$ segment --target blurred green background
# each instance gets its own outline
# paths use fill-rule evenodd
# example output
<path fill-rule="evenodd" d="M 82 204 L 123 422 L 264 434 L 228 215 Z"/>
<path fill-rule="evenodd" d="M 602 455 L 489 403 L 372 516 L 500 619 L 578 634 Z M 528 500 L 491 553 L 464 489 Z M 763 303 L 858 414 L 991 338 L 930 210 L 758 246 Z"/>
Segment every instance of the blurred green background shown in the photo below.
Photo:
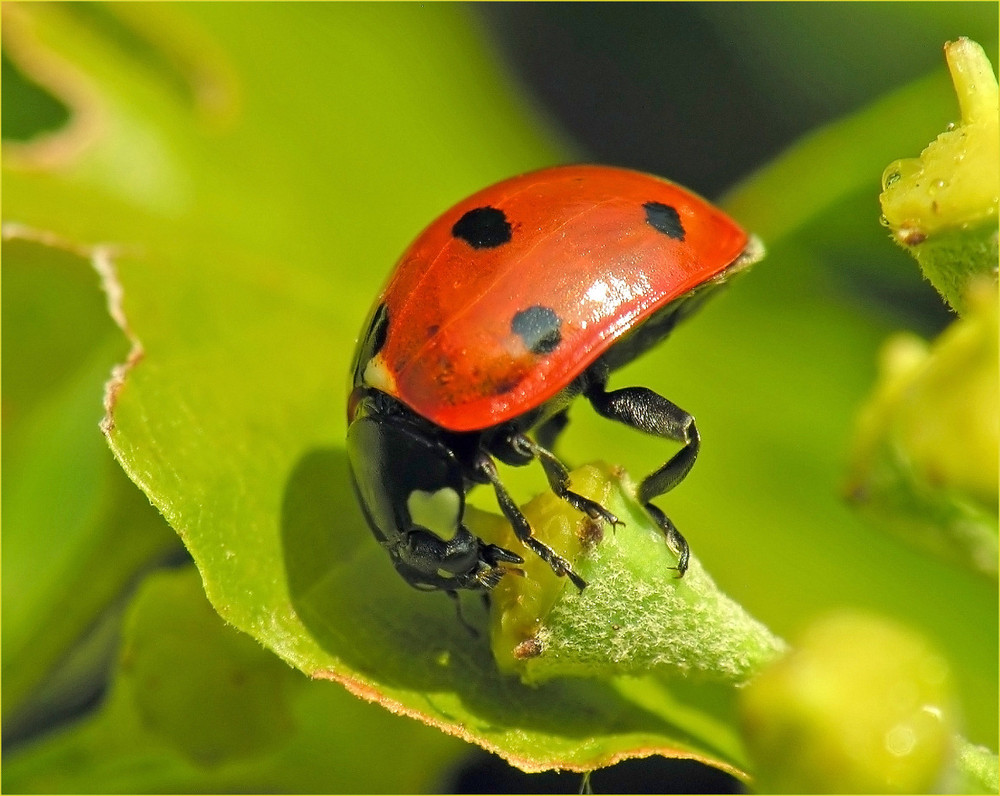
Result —
<path fill-rule="evenodd" d="M 955 671 L 967 738 L 997 749 L 997 584 L 929 558 L 858 520 L 840 499 L 854 416 L 874 383 L 878 346 L 896 329 L 934 335 L 950 320 L 943 304 L 877 222 L 880 169 L 896 157 L 914 155 L 957 115 L 940 48 L 959 34 L 977 39 L 997 64 L 997 7 L 986 3 L 507 4 L 9 4 L 3 16 L 4 247 L 3 252 L 3 774 L 9 791 L 575 791 L 575 775 L 524 775 L 474 747 L 304 676 L 216 617 L 174 528 L 182 533 L 216 611 L 289 661 L 326 665 L 315 652 L 387 612 L 413 633 L 394 655 L 420 650 L 421 622 L 454 621 L 446 600 L 405 590 L 361 525 L 341 469 L 346 369 L 360 322 L 397 255 L 423 226 L 453 202 L 496 179 L 551 163 L 595 160 L 657 172 L 723 202 L 732 186 L 732 211 L 768 243 L 770 257 L 659 349 L 618 375 L 614 384 L 646 383 L 697 415 L 705 444 L 698 466 L 667 508 L 719 585 L 778 634 L 787 635 L 835 606 L 868 608 L 916 627 L 943 651 Z M 597 791 L 731 790 L 736 781 L 706 767 L 657 759 L 624 763 L 593 776 Z M 663 460 L 661 447 L 611 428 L 579 407 L 564 443 L 567 460 L 607 459 L 642 474 Z M 113 456 L 98 427 L 107 375 L 131 354 L 135 368 L 114 400 Z M 108 304 L 92 264 L 124 290 L 125 329 Z M 349 568 L 358 587 L 341 602 L 323 584 L 334 567 Z M 337 615 L 331 628 L 290 631 L 307 608 Z M 530 471 L 508 478 L 521 499 L 541 488 Z"/>

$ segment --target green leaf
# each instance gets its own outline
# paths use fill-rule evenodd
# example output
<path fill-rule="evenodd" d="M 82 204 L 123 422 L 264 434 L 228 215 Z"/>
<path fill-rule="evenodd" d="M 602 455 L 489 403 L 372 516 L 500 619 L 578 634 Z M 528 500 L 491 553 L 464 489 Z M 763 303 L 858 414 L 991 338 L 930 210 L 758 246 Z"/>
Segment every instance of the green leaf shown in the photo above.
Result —
<path fill-rule="evenodd" d="M 2 606 L 4 635 L 4 726 L 11 738 L 37 724 L 41 716 L 74 699 L 73 691 L 96 685 L 104 663 L 100 651 L 64 686 L 44 695 L 44 704 L 31 696 L 120 596 L 140 568 L 177 546 L 175 537 L 110 456 L 99 430 L 101 387 L 112 365 L 126 351 L 121 336 L 108 316 L 97 275 L 86 258 L 77 252 L 21 236 L 7 227 L 4 242 L 3 336 L 5 343 L 4 382 L 4 569 Z"/>
<path fill-rule="evenodd" d="M 418 594 L 401 582 L 366 528 L 350 491 L 343 448 L 345 379 L 355 334 L 381 281 L 408 240 L 444 207 L 492 180 L 557 160 L 557 152 L 487 60 L 459 5 L 202 5 L 148 7 L 5 6 L 5 46 L 21 68 L 40 63 L 75 122 L 53 146 L 5 150 L 6 218 L 81 244 L 114 244 L 106 281 L 132 348 L 130 365 L 112 385 L 107 433 L 121 465 L 169 520 L 195 558 L 211 603 L 222 616 L 304 672 L 486 747 L 527 769 L 593 767 L 629 756 L 659 752 L 699 758 L 739 773 L 748 764 L 731 712 L 731 688 L 684 681 L 665 687 L 644 677 L 593 682 L 560 677 L 533 688 L 499 671 L 484 638 L 472 640 L 443 595 Z M 774 254 L 657 352 L 618 375 L 622 383 L 647 384 L 696 412 L 705 442 L 697 469 L 664 504 L 723 590 L 780 634 L 831 604 L 850 602 L 911 618 L 953 658 L 974 740 L 995 743 L 995 634 L 995 596 L 978 581 L 868 533 L 835 498 L 846 428 L 871 379 L 872 353 L 889 326 L 846 302 L 807 266 L 814 254 L 810 225 L 863 201 L 872 175 L 948 95 L 905 90 L 803 145 L 741 191 L 740 218 L 761 233 Z M 647 473 L 668 455 L 661 447 L 591 417 L 580 408 L 566 437 L 568 460 L 605 459 Z M 541 488 L 537 471 L 503 474 L 515 491 L 532 494 Z M 487 618 L 471 601 L 464 613 L 478 624 Z M 473 502 L 495 511 L 488 495 L 472 494 Z M 790 189 L 809 186 L 809 203 Z"/>
<path fill-rule="evenodd" d="M 955 742 L 957 758 L 955 764 L 960 782 L 955 792 L 972 794 L 979 793 L 985 794 L 994 793 L 1000 788 L 1000 761 L 995 753 L 985 747 L 973 745 L 963 738 L 957 738 Z"/>
<path fill-rule="evenodd" d="M 581 467 L 571 473 L 570 488 L 611 511 L 622 523 L 621 527 L 603 528 L 553 493 L 543 493 L 522 509 L 535 533 L 567 560 L 589 585 L 581 592 L 534 555 L 519 566 L 523 577 L 506 576 L 492 594 L 492 648 L 500 666 L 517 672 L 524 682 L 535 683 L 563 676 L 604 677 L 655 675 L 668 688 L 677 679 L 729 683 L 735 691 L 783 650 L 785 646 L 720 590 L 694 554 L 684 578 L 676 577 L 677 554 L 669 550 L 662 531 L 637 500 L 634 482 L 622 471 L 602 463 Z M 519 546 L 508 523 L 490 523 L 473 514 L 469 525 L 481 538 L 511 550 Z"/>
<path fill-rule="evenodd" d="M 341 690 L 310 682 L 242 633 L 224 625 L 204 597 L 199 578 L 193 567 L 152 575 L 139 590 L 129 609 L 112 689 L 97 711 L 85 720 L 4 760 L 5 787 L 13 792 L 68 793 L 323 791 L 331 781 L 350 792 L 421 792 L 435 789 L 434 773 L 463 746 L 457 741 L 358 701 Z M 392 751 L 392 765 L 384 765 L 386 750 Z"/>
<path fill-rule="evenodd" d="M 120 656 L 120 683 L 130 696 L 143 727 L 183 759 L 201 768 L 212 767 L 268 753 L 279 747 L 293 729 L 289 692 L 292 674 L 276 657 L 264 655 L 254 641 L 223 627 L 200 593 L 198 577 L 191 571 L 181 576 L 158 576 L 148 581 L 136 600 L 124 630 L 126 641 Z"/>

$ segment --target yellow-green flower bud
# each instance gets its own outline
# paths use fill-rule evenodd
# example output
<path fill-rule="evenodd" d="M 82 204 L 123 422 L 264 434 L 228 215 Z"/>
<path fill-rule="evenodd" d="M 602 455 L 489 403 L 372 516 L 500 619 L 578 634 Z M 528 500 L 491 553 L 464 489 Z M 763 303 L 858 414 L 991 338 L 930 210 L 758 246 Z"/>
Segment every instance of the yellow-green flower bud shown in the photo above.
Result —
<path fill-rule="evenodd" d="M 997 573 L 998 484 L 1000 477 L 1000 347 L 998 343 L 998 296 L 993 284 L 979 284 L 966 301 L 968 315 L 955 321 L 931 346 L 909 333 L 892 337 L 884 348 L 880 379 L 875 392 L 859 416 L 847 492 L 850 499 L 862 510 L 903 537 L 941 557 L 948 558 L 995 577 Z"/>
<path fill-rule="evenodd" d="M 883 171 L 882 215 L 895 240 L 911 252 L 933 285 L 956 311 L 964 312 L 963 299 L 971 279 L 978 275 L 996 276 L 998 252 L 998 198 L 1000 194 L 1000 123 L 998 119 L 998 86 L 990 63 L 979 44 L 963 38 L 945 45 L 945 52 L 960 106 L 961 122 L 942 133 L 924 149 L 919 158 L 898 159 Z"/>
<path fill-rule="evenodd" d="M 734 683 L 743 682 L 784 649 L 784 644 L 717 588 L 694 555 L 683 579 L 676 576 L 677 555 L 668 547 L 663 533 L 636 498 L 634 485 L 622 470 L 603 464 L 582 466 L 571 474 L 571 489 L 603 505 L 623 521 L 616 529 L 593 521 L 550 492 L 541 495 L 522 508 L 538 538 L 564 556 L 589 585 L 581 592 L 532 553 L 525 553 L 524 576 L 506 575 L 492 593 L 492 649 L 501 669 L 517 672 L 526 683 L 559 676 L 682 675 Z M 473 530 L 482 537 L 516 551 L 523 549 L 506 524 L 496 520 L 492 526 L 477 523 Z"/>
<path fill-rule="evenodd" d="M 755 791 L 767 793 L 934 793 L 950 775 L 954 724 L 949 670 L 944 660 L 917 634 L 880 618 L 858 614 L 843 614 L 819 622 L 809 628 L 793 651 L 760 674 L 742 693 L 744 739 L 754 763 Z"/>

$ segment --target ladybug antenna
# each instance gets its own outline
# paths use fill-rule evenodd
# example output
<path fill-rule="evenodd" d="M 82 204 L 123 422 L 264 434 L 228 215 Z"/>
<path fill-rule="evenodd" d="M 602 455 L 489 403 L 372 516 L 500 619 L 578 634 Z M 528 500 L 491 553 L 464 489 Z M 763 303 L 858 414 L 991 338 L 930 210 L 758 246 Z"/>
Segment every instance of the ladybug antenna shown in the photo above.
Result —
<path fill-rule="evenodd" d="M 454 590 L 447 590 L 446 593 L 454 602 L 457 617 L 460 623 L 469 633 L 474 638 L 479 638 L 480 634 L 479 630 L 470 623 L 465 617 L 462 608 L 460 594 Z"/>

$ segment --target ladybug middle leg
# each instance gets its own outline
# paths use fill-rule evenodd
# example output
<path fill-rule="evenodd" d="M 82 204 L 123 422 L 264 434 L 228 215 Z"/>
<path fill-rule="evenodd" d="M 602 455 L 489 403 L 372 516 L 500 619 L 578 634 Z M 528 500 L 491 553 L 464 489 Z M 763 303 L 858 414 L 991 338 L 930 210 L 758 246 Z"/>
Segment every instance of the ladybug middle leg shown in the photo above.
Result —
<path fill-rule="evenodd" d="M 549 450 L 552 450 L 558 437 L 569 423 L 567 409 L 564 409 L 559 412 L 548 419 L 534 429 L 533 433 L 535 438 L 541 446 Z"/>
<path fill-rule="evenodd" d="M 510 435 L 508 442 L 515 450 L 530 458 L 537 458 L 543 468 L 552 491 L 578 511 L 587 514 L 592 520 L 603 520 L 614 526 L 622 523 L 618 517 L 596 502 L 569 489 L 570 475 L 566 467 L 551 451 L 522 434 Z"/>
<path fill-rule="evenodd" d="M 586 396 L 596 411 L 603 416 L 644 432 L 682 443 L 683 447 L 664 464 L 644 479 L 638 488 L 638 498 L 661 528 L 669 544 L 678 554 L 677 573 L 681 578 L 688 567 L 690 553 L 688 543 L 666 515 L 649 501 L 671 490 L 684 479 L 693 466 L 700 449 L 700 437 L 693 416 L 652 390 L 642 387 L 631 387 L 606 392 L 604 384 L 599 382 L 588 389 Z"/>

